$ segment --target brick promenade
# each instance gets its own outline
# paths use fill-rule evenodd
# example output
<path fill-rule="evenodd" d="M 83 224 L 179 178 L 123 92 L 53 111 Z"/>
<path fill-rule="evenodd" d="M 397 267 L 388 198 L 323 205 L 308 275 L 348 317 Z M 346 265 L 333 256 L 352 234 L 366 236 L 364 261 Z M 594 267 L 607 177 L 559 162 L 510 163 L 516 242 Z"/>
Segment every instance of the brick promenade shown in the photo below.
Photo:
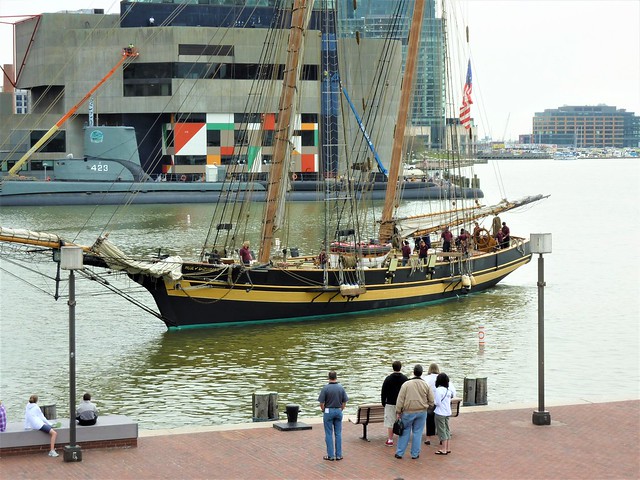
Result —
<path fill-rule="evenodd" d="M 206 431 L 141 432 L 137 448 L 84 450 L 82 463 L 64 463 L 62 457 L 50 458 L 44 454 L 9 457 L 0 459 L 0 478 L 5 479 L 335 479 L 447 479 L 640 479 L 640 400 L 559 406 L 550 407 L 552 426 L 534 426 L 530 420 L 534 408 L 493 410 L 487 407 L 461 408 L 461 415 L 451 420 L 453 434 L 451 455 L 434 456 L 437 446 L 424 446 L 419 459 L 413 461 L 408 453 L 400 460 L 394 458 L 395 449 L 384 446 L 386 430 L 382 424 L 371 425 L 369 429 L 370 443 L 359 439 L 363 427 L 345 422 L 343 428 L 344 460 L 339 462 L 324 461 L 324 433 L 318 419 L 306 420 L 313 430 L 281 432 L 264 423 L 213 428 Z"/>

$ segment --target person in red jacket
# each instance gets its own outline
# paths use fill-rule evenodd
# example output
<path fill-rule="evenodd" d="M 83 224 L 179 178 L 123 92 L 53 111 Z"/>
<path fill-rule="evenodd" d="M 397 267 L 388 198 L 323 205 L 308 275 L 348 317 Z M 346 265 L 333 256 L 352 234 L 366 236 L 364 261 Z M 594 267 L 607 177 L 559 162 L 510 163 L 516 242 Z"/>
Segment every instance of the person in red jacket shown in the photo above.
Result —
<path fill-rule="evenodd" d="M 501 248 L 505 249 L 509 247 L 510 243 L 510 230 L 508 226 L 507 227 L 506 222 L 502 222 L 502 226 L 501 230 L 503 238 L 502 237 Z"/>

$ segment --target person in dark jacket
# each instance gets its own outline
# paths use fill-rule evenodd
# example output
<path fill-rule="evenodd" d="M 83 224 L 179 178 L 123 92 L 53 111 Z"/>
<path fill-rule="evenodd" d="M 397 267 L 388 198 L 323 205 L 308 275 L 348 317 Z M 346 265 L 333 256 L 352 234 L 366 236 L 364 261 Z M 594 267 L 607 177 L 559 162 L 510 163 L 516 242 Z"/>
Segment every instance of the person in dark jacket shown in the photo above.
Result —
<path fill-rule="evenodd" d="M 384 379 L 381 391 L 381 402 L 385 409 L 384 416 L 384 422 L 388 430 L 388 438 L 386 442 L 386 446 L 393 446 L 393 425 L 397 417 L 396 410 L 396 405 L 398 394 L 403 383 L 409 379 L 401 372 L 402 365 L 400 361 L 394 361 L 392 364 L 393 372 Z"/>

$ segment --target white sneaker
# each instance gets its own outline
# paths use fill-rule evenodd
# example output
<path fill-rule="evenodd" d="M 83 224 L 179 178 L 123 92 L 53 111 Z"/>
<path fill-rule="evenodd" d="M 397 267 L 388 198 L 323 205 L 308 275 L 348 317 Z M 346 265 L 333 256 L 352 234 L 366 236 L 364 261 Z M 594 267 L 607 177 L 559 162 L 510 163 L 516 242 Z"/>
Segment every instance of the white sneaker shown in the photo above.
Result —
<path fill-rule="evenodd" d="M 59 455 L 55 450 L 51 450 L 48 454 L 49 457 L 58 457 Z"/>

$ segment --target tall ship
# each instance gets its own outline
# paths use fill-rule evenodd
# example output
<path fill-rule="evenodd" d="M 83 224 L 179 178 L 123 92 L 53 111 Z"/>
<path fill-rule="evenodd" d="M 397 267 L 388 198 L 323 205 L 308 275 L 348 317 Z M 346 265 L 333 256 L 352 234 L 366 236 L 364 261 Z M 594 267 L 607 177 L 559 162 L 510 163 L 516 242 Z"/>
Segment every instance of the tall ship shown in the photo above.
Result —
<path fill-rule="evenodd" d="M 198 258 L 188 261 L 179 252 L 163 255 L 154 247 L 155 255 L 136 258 L 114 244 L 103 232 L 92 245 L 81 245 L 85 269 L 121 271 L 148 290 L 156 302 L 159 317 L 171 329 L 252 322 L 316 318 L 434 302 L 488 289 L 531 260 L 529 240 L 507 234 L 497 242 L 493 231 L 481 226 L 487 220 L 497 230 L 500 214 L 542 199 L 542 194 L 486 206 L 477 198 L 446 199 L 442 202 L 418 202 L 429 211 L 400 216 L 403 156 L 407 153 L 406 136 L 425 0 L 415 0 L 407 42 L 408 49 L 393 127 L 393 137 L 383 206 L 371 204 L 370 190 L 354 188 L 373 176 L 372 148 L 361 149 L 353 147 L 370 139 L 370 124 L 362 122 L 359 135 L 345 135 L 353 144 L 344 148 L 344 168 L 338 176 L 345 186 L 340 196 L 326 191 L 324 217 L 318 219 L 324 233 L 317 239 L 315 252 L 299 252 L 289 247 L 287 236 L 293 226 L 287 224 L 292 161 L 296 146 L 291 140 L 296 130 L 296 112 L 300 104 L 298 80 L 303 66 L 301 59 L 308 35 L 312 1 L 295 0 L 277 28 L 286 52 L 280 96 L 272 130 L 274 141 L 263 209 L 249 208 L 232 196 L 212 206 L 213 216 Z M 29 245 L 29 252 L 47 255 L 73 243 L 54 234 L 1 227 L 0 243 Z M 468 124 L 471 95 L 471 67 L 470 62 L 462 97 L 461 122 Z M 349 75 L 340 73 L 349 66 L 340 58 L 340 40 L 335 37 L 336 81 L 347 89 Z M 374 82 L 398 68 L 397 62 L 379 61 L 380 72 L 372 77 Z M 380 55 L 388 55 L 401 48 L 400 42 L 390 41 Z M 459 158 L 452 153 L 450 175 L 460 174 Z M 260 236 L 247 238 L 248 225 L 260 223 Z M 381 88 L 369 101 L 393 95 Z M 260 135 L 259 130 L 252 130 L 251 135 Z"/>

